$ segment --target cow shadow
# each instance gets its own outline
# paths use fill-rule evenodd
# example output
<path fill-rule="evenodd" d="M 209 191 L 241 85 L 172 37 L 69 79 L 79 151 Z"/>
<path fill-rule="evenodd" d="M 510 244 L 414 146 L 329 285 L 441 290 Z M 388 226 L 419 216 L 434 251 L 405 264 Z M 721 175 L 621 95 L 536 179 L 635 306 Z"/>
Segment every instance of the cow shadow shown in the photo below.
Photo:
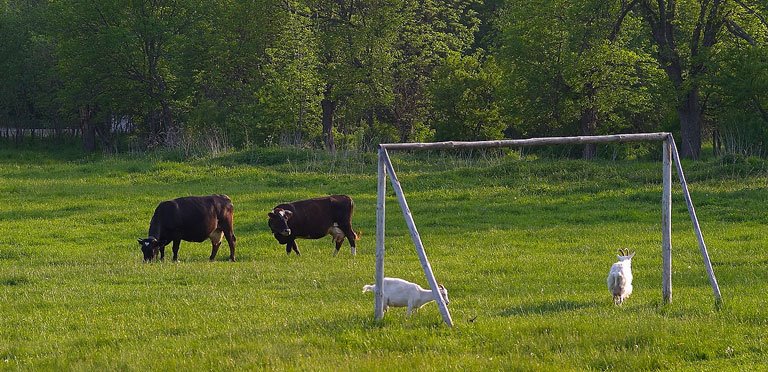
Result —
<path fill-rule="evenodd" d="M 556 300 L 552 301 L 547 301 L 536 303 L 532 303 L 520 304 L 501 311 L 500 316 L 510 317 L 515 316 L 542 315 L 585 309 L 596 307 L 600 305 L 595 301 L 582 301 L 560 300 Z"/>

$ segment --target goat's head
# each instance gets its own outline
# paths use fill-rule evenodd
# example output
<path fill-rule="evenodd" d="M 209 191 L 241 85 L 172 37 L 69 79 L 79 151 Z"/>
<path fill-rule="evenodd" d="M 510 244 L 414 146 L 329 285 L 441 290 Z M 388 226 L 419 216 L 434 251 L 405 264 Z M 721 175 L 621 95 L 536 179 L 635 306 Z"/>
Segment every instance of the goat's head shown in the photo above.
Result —
<path fill-rule="evenodd" d="M 618 250 L 618 254 L 617 256 L 619 261 L 626 261 L 630 260 L 634 257 L 635 253 L 634 249 L 631 251 L 627 248 L 623 248 Z"/>
<path fill-rule="evenodd" d="M 443 299 L 444 302 L 447 306 L 449 303 L 448 292 L 446 288 L 441 284 L 438 285 L 438 290 L 440 294 Z"/>
<path fill-rule="evenodd" d="M 277 236 L 278 235 L 287 236 L 291 235 L 291 230 L 288 224 L 288 220 L 293 216 L 293 212 L 289 210 L 285 210 L 281 208 L 275 208 L 274 210 L 268 213 L 269 221 L 268 219 L 268 224 L 273 233 Z"/>

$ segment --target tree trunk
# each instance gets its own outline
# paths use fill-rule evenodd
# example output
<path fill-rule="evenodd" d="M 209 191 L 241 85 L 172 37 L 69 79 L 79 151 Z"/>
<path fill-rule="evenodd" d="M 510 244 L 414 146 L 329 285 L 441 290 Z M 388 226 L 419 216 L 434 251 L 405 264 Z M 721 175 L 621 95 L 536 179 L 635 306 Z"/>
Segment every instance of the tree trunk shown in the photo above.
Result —
<path fill-rule="evenodd" d="M 596 135 L 597 123 L 598 119 L 597 110 L 594 103 L 595 97 L 597 90 L 592 83 L 587 83 L 585 89 L 587 95 L 588 107 L 582 109 L 580 120 L 580 125 L 581 135 L 586 136 Z M 596 154 L 596 144 L 586 144 L 584 146 L 582 156 L 584 160 L 592 160 Z"/>
<path fill-rule="evenodd" d="M 677 110 L 680 122 L 681 130 L 681 156 L 687 158 L 696 160 L 700 158 L 702 130 L 702 115 L 700 107 L 698 87 L 692 87 L 679 103 Z"/>
<path fill-rule="evenodd" d="M 82 133 L 83 149 L 87 152 L 94 152 L 96 149 L 96 135 L 95 128 L 92 122 L 93 111 L 90 106 L 82 106 L 79 110 L 81 135 Z"/>
<path fill-rule="evenodd" d="M 336 151 L 333 133 L 333 122 L 336 106 L 336 102 L 328 98 L 329 92 L 327 88 L 325 96 L 321 101 L 322 113 L 322 130 L 324 145 L 327 150 L 332 153 Z"/>
<path fill-rule="evenodd" d="M 108 118 L 102 122 L 95 125 L 93 125 L 94 129 L 95 136 L 99 141 L 101 149 L 108 152 L 113 153 L 117 153 L 117 147 L 115 141 L 115 136 L 112 131 L 112 123 L 114 119 L 114 114 L 108 116 Z"/>
<path fill-rule="evenodd" d="M 409 141 L 413 131 L 413 127 L 412 123 L 408 120 L 407 119 L 405 120 L 400 120 L 398 126 L 400 138 L 400 142 L 404 143 Z"/>
<path fill-rule="evenodd" d="M 172 110 L 169 103 L 166 99 L 162 99 L 161 101 L 162 113 L 162 117 L 161 121 L 164 128 L 170 128 L 174 127 Z"/>
<path fill-rule="evenodd" d="M 173 128 L 173 117 L 171 105 L 167 96 L 168 90 L 166 81 L 159 68 L 163 53 L 162 40 L 149 36 L 145 41 L 145 52 L 147 60 L 147 73 L 148 81 L 147 90 L 148 96 L 160 106 L 149 113 L 149 117 L 150 139 L 149 143 L 150 147 L 156 145 L 168 145 L 169 135 L 168 130 Z"/>
<path fill-rule="evenodd" d="M 676 19 L 677 4 L 672 0 L 665 1 L 658 0 L 656 5 L 651 5 L 650 0 L 644 0 L 639 3 L 639 10 L 650 27 L 652 39 L 657 48 L 656 58 L 669 77 L 679 97 L 676 110 L 679 118 L 682 139 L 681 150 L 681 156 L 690 159 L 698 159 L 700 155 L 702 138 L 702 111 L 699 99 L 698 80 L 705 71 L 705 61 L 701 54 L 702 48 L 706 49 L 715 45 L 717 32 L 723 26 L 723 19 L 720 11 L 722 2 L 718 0 L 700 2 L 699 16 L 691 38 L 690 54 L 685 63 L 677 46 L 676 35 L 682 32 L 680 23 Z M 687 73 L 683 73 L 685 67 Z"/>
<path fill-rule="evenodd" d="M 719 131 L 716 127 L 712 133 L 712 140 L 714 155 L 719 157 L 722 153 L 722 145 Z"/>
<path fill-rule="evenodd" d="M 161 126 L 161 118 L 160 110 L 154 109 L 147 113 L 145 120 L 146 124 L 149 129 L 149 137 L 147 143 L 147 147 L 151 149 L 159 146 L 162 142 L 159 134 Z"/>
<path fill-rule="evenodd" d="M 595 135 L 595 131 L 597 122 L 597 111 L 594 107 L 590 107 L 592 108 L 587 109 L 582 112 L 581 121 L 581 134 L 585 136 L 590 136 Z M 596 153 L 596 144 L 586 144 L 583 149 L 582 156 L 583 160 L 591 160 L 595 157 Z"/>

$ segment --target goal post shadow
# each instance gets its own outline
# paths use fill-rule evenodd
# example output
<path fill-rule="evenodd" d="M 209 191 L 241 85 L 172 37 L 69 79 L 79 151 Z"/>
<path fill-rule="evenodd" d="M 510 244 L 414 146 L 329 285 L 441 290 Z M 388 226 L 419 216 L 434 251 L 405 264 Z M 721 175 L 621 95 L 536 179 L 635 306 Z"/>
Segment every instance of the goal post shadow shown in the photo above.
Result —
<path fill-rule="evenodd" d="M 384 276 L 385 238 L 385 207 L 386 179 L 389 178 L 409 231 L 426 278 L 444 321 L 449 326 L 453 326 L 452 316 L 439 292 L 437 283 L 405 196 L 389 156 L 388 150 L 421 150 L 518 147 L 565 144 L 583 144 L 639 142 L 652 142 L 659 141 L 663 143 L 662 165 L 662 295 L 664 304 L 672 301 L 671 266 L 671 210 L 672 164 L 674 162 L 693 227 L 714 294 L 716 307 L 720 307 L 722 300 L 719 289 L 684 175 L 677 148 L 670 132 L 654 133 L 624 134 L 599 136 L 549 137 L 513 140 L 460 142 L 408 143 L 380 144 L 378 155 L 378 175 L 376 221 L 376 250 L 374 304 L 374 316 L 377 321 L 383 318 L 382 287 Z"/>

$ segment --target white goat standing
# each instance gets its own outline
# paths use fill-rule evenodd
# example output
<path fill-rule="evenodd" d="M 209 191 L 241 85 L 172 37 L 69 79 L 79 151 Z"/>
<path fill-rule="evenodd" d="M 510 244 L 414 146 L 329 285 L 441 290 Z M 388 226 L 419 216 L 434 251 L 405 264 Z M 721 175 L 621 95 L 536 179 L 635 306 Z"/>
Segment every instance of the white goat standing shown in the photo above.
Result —
<path fill-rule="evenodd" d="M 631 261 L 635 254 L 634 250 L 631 252 L 627 249 L 618 249 L 618 261 L 612 265 L 607 278 L 607 286 L 613 296 L 614 303 L 617 305 L 621 305 L 626 298 L 632 293 L 633 289 L 632 283 L 633 277 L 631 269 Z"/>
<path fill-rule="evenodd" d="M 386 277 L 383 282 L 382 299 L 384 312 L 389 306 L 396 307 L 407 307 L 407 316 L 411 316 L 413 309 L 418 309 L 428 303 L 435 300 L 432 290 L 425 289 L 417 284 L 398 278 L 393 278 Z M 446 306 L 449 302 L 447 289 L 443 285 L 438 285 L 438 290 Z M 375 284 L 363 286 L 363 292 L 375 292 L 376 287 Z"/>

